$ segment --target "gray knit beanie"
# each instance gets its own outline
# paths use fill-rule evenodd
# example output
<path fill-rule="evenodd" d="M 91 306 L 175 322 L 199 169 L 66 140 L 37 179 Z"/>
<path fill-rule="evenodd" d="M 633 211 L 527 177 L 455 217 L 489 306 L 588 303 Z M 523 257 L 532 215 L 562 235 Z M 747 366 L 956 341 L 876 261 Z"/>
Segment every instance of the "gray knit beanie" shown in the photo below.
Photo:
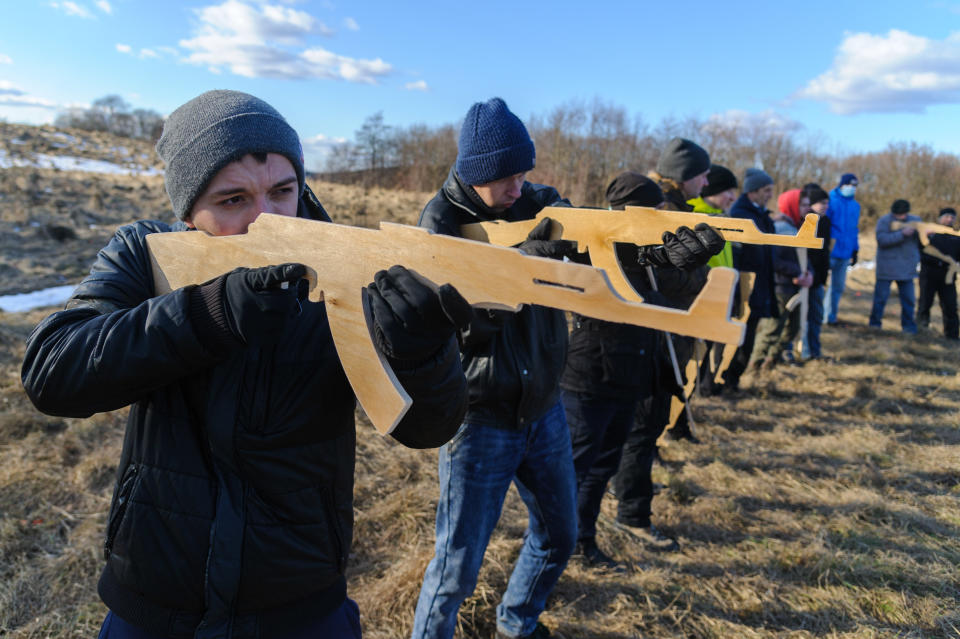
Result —
<path fill-rule="evenodd" d="M 748 168 L 745 173 L 742 192 L 749 193 L 774 183 L 770 175 L 758 168 Z"/>
<path fill-rule="evenodd" d="M 216 90 L 203 93 L 173 111 L 165 121 L 163 131 L 156 147 L 157 152 L 165 164 L 165 186 L 176 216 L 183 221 L 190 212 L 195 202 L 218 172 L 228 164 L 252 153 L 278 153 L 289 159 L 297 174 L 300 196 L 305 188 L 303 153 L 297 133 L 276 110 L 265 102 L 249 94 L 228 90 Z"/>
<path fill-rule="evenodd" d="M 659 175 L 680 182 L 684 182 L 709 171 L 711 164 L 708 152 L 695 143 L 685 138 L 677 137 L 670 140 L 661 153 L 658 161 L 656 170 Z"/>

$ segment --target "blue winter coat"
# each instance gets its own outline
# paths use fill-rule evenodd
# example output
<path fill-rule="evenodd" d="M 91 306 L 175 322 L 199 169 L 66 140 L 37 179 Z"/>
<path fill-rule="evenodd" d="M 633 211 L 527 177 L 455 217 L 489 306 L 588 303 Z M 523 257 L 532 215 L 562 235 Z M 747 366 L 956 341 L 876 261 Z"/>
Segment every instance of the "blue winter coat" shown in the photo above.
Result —
<path fill-rule="evenodd" d="M 831 222 L 831 231 L 830 236 L 834 241 L 831 258 L 848 259 L 859 249 L 858 234 L 858 225 L 860 213 L 860 204 L 852 197 L 845 197 L 839 192 L 838 187 L 829 192 L 829 204 L 826 214 Z"/>
<path fill-rule="evenodd" d="M 917 276 L 917 269 L 920 259 L 920 245 L 917 231 L 906 237 L 901 230 L 891 230 L 891 225 L 895 220 L 893 213 L 889 213 L 878 220 L 876 228 L 876 237 L 878 246 L 876 260 L 876 280 L 909 280 Z M 908 215 L 905 222 L 911 222 L 922 221 L 918 216 Z"/>

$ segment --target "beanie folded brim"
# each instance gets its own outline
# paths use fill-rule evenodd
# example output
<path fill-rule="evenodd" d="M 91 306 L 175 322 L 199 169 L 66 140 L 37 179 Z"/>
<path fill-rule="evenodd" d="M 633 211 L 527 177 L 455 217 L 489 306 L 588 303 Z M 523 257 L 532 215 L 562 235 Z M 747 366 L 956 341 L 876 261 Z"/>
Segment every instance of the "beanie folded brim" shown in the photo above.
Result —
<path fill-rule="evenodd" d="M 167 163 L 165 184 L 176 214 L 179 219 L 186 219 L 196 201 L 221 169 L 248 154 L 263 153 L 277 153 L 286 156 L 296 171 L 301 196 L 305 180 L 302 162 L 292 151 L 300 148 L 299 140 L 295 132 L 284 120 L 266 113 L 244 113 L 216 122 L 202 131 L 179 151 L 178 155 Z M 211 157 L 215 157 L 217 161 L 211 163 Z"/>

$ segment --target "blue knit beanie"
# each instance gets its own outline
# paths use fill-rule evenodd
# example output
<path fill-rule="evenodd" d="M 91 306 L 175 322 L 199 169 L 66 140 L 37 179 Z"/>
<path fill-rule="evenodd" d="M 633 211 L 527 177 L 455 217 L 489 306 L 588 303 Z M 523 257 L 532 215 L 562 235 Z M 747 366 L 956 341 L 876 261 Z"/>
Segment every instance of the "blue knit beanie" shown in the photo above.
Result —
<path fill-rule="evenodd" d="M 469 185 L 485 184 L 499 179 L 531 170 L 535 165 L 535 148 L 526 128 L 517 116 L 512 113 L 501 98 L 494 98 L 486 102 L 475 103 L 468 111 L 461 128 L 455 169 L 463 182 Z"/>
<path fill-rule="evenodd" d="M 846 173 L 841 176 L 838 186 L 843 186 L 854 182 L 858 182 L 856 175 L 852 173 Z"/>
<path fill-rule="evenodd" d="M 165 122 L 162 134 L 156 146 L 157 153 L 165 164 L 165 186 L 176 216 L 181 220 L 186 219 L 196 201 L 219 171 L 228 164 L 252 153 L 275 153 L 285 156 L 291 163 L 298 177 L 299 194 L 302 195 L 305 185 L 303 153 L 297 133 L 275 109 L 262 100 L 246 93 L 227 90 L 216 90 L 203 93 L 174 110 Z"/>

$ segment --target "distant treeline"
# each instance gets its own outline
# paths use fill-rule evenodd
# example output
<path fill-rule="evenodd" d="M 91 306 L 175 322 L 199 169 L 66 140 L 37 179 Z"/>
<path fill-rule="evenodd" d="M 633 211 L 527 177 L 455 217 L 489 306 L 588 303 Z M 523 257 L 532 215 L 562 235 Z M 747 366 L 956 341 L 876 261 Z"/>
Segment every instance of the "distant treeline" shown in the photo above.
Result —
<path fill-rule="evenodd" d="M 60 127 L 75 128 L 90 131 L 101 131 L 124 137 L 156 141 L 162 132 L 163 118 L 158 112 L 148 109 L 131 109 L 130 105 L 118 95 L 108 95 L 94 101 L 90 108 L 78 107 L 71 107 L 59 113 L 53 123 Z"/>
<path fill-rule="evenodd" d="M 931 147 L 908 142 L 893 143 L 880 152 L 852 153 L 835 150 L 831 142 L 809 134 L 799 125 L 770 118 L 664 120 L 654 128 L 621 107 L 597 100 L 591 103 L 573 102 L 556 107 L 545 115 L 537 115 L 525 121 L 536 144 L 537 166 L 528 179 L 554 186 L 576 205 L 603 206 L 606 186 L 620 171 L 631 170 L 644 173 L 654 168 L 661 148 L 675 135 L 691 138 L 710 152 L 712 160 L 733 170 L 740 177 L 748 167 L 760 166 L 776 180 L 777 193 L 815 181 L 829 191 L 836 186 L 841 173 L 854 172 L 862 184 L 857 196 L 867 220 L 886 213 L 895 198 L 909 199 L 914 212 L 930 220 L 940 207 L 960 205 L 960 156 L 934 151 Z M 332 147 L 322 178 L 343 182 L 425 191 L 437 190 L 455 159 L 459 124 L 388 126 L 381 112 L 367 118 L 353 140 Z"/>

